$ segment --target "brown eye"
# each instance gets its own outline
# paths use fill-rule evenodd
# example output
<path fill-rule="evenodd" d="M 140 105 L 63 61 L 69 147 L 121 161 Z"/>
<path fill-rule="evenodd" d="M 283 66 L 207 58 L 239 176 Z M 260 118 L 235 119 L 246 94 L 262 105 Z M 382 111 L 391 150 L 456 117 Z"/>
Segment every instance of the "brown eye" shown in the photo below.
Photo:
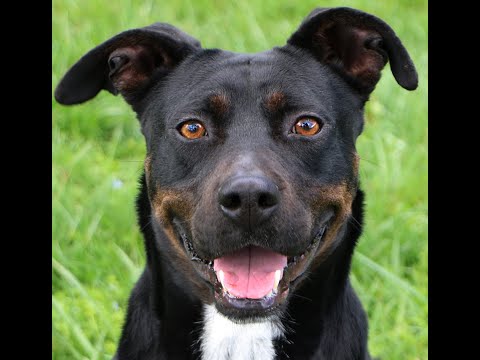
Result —
<path fill-rule="evenodd" d="M 312 136 L 316 134 L 321 130 L 322 126 L 322 124 L 317 120 L 311 117 L 304 117 L 300 119 L 299 119 L 292 129 L 292 132 L 296 134 L 307 136 Z"/>
<path fill-rule="evenodd" d="M 197 139 L 206 135 L 206 130 L 202 123 L 196 120 L 189 120 L 179 125 L 178 129 L 181 135 L 186 138 L 191 140 L 196 139 Z"/>

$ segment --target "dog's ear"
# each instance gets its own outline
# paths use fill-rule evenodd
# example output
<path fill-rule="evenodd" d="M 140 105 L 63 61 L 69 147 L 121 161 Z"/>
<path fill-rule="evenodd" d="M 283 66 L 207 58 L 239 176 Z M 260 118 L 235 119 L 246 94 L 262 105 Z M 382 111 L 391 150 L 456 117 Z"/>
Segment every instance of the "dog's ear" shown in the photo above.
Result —
<path fill-rule="evenodd" d="M 408 90 L 415 90 L 418 84 L 418 77 L 413 63 L 407 51 L 390 26 L 377 17 L 355 9 L 341 7 L 339 8 L 319 8 L 314 10 L 304 20 L 297 31 L 291 36 L 287 43 L 293 46 L 306 49 L 312 53 L 319 61 L 332 67 L 356 88 L 363 93 L 371 93 L 380 78 L 380 72 L 387 62 L 390 61 L 391 70 L 397 82 L 404 88 Z"/>
<path fill-rule="evenodd" d="M 55 90 L 55 98 L 60 104 L 70 105 L 84 102 L 96 96 L 100 90 L 105 89 L 114 94 L 122 93 L 127 102 L 132 103 L 137 92 L 147 86 L 152 76 L 161 73 L 165 74 L 172 69 L 187 56 L 201 48 L 200 42 L 171 25 L 162 23 L 156 23 L 147 27 L 125 31 L 96 47 L 83 56 L 64 76 Z"/>

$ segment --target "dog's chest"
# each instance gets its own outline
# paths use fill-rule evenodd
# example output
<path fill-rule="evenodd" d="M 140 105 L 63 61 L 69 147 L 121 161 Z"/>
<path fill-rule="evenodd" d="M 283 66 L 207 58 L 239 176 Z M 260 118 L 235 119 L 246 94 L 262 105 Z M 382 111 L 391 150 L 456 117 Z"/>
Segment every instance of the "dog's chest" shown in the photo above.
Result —
<path fill-rule="evenodd" d="M 274 319 L 269 321 L 241 324 L 234 323 L 219 313 L 213 305 L 207 305 L 204 309 L 204 314 L 203 327 L 200 346 L 202 354 L 202 360 L 271 360 L 275 359 L 275 355 L 274 340 L 283 337 L 283 328 L 280 322 Z"/>

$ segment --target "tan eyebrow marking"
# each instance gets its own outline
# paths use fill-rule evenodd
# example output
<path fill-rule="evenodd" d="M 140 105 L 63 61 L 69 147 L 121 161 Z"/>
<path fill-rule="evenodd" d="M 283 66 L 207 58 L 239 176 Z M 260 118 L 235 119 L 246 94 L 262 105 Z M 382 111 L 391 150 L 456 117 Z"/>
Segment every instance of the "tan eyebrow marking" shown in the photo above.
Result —
<path fill-rule="evenodd" d="M 286 104 L 286 99 L 285 94 L 279 91 L 274 91 L 270 93 L 266 96 L 265 103 L 264 103 L 266 108 L 271 112 L 277 112 L 281 110 Z"/>
<path fill-rule="evenodd" d="M 228 112 L 230 105 L 230 100 L 226 95 L 222 93 L 218 93 L 211 96 L 210 95 L 209 102 L 210 106 L 213 111 L 218 115 L 223 115 Z"/>

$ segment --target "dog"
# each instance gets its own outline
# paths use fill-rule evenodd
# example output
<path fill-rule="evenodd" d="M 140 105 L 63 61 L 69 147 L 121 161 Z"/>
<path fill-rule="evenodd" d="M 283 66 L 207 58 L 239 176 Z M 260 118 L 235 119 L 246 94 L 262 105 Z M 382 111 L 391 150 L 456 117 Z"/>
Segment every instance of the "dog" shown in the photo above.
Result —
<path fill-rule="evenodd" d="M 55 90 L 55 100 L 64 105 L 79 104 L 93 98 L 103 89 L 115 95 L 120 94 L 136 113 L 148 149 L 137 202 L 138 224 L 145 240 L 146 266 L 130 296 L 127 315 L 114 360 L 200 359 L 204 360 L 343 359 L 369 359 L 366 315 L 349 281 L 351 259 L 362 228 L 364 194 L 359 186 L 359 158 L 354 145 L 364 126 L 364 106 L 375 87 L 387 61 L 398 84 L 408 90 L 414 90 L 419 82 L 415 68 L 407 51 L 390 26 L 377 17 L 354 8 L 316 8 L 303 21 L 284 46 L 255 54 L 242 54 L 216 49 L 203 49 L 199 41 L 171 25 L 160 23 L 120 33 L 88 52 L 66 73 Z"/>

